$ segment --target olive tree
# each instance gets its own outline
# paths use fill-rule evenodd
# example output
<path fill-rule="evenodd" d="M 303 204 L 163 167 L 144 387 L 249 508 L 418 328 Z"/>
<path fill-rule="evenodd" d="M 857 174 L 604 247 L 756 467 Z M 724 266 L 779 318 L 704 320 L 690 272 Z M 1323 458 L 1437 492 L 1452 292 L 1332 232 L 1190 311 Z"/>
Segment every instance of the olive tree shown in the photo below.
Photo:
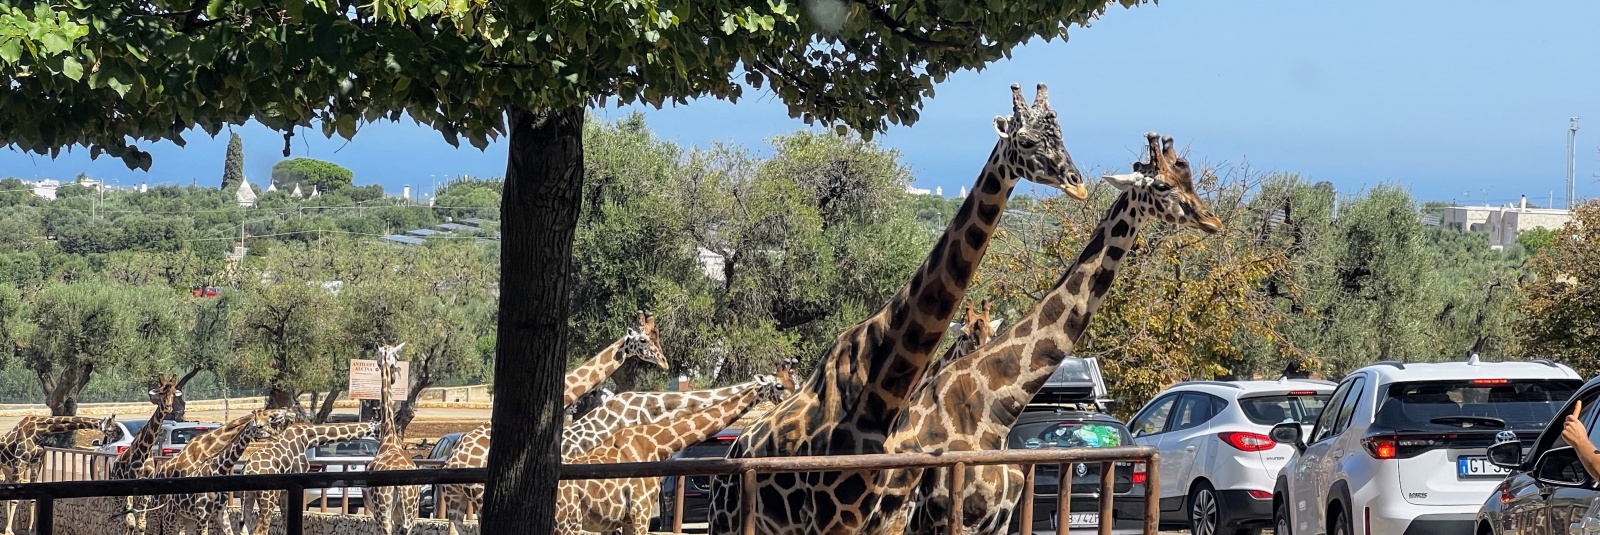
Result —
<path fill-rule="evenodd" d="M 501 303 L 497 337 L 494 439 L 501 447 L 491 449 L 482 528 L 488 533 L 551 532 L 563 410 L 558 401 L 566 343 L 572 242 L 581 204 L 584 114 L 591 105 L 684 103 L 702 97 L 736 100 L 749 88 L 771 91 L 795 117 L 868 134 L 894 124 L 912 124 L 935 83 L 958 71 L 982 68 L 1032 38 L 1064 38 L 1069 24 L 1084 24 L 1105 10 L 1109 0 L 947 2 L 919 0 L 709 0 L 691 3 L 618 1 L 535 3 L 494 0 L 245 0 L 234 2 L 181 0 L 0 0 L 0 113 L 0 144 L 51 156 L 73 146 L 120 158 L 130 166 L 148 170 L 153 157 L 136 143 L 166 140 L 180 145 L 192 126 L 212 135 L 252 119 L 285 133 L 285 154 L 295 131 L 319 124 L 323 134 L 353 138 L 363 122 L 409 118 L 436 129 L 452 145 L 463 138 L 479 149 L 501 135 L 510 138 L 503 208 Z"/>

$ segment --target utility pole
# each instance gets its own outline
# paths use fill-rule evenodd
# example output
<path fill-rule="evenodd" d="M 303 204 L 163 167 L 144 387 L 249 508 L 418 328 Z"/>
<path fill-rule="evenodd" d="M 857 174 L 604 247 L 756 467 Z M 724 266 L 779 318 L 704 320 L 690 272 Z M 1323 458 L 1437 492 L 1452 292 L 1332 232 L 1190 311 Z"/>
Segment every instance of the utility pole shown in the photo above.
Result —
<path fill-rule="evenodd" d="M 1567 176 L 1568 180 L 1567 203 L 1568 210 L 1572 210 L 1575 205 L 1575 137 L 1579 127 L 1579 117 L 1571 117 L 1568 137 L 1568 148 Z"/>

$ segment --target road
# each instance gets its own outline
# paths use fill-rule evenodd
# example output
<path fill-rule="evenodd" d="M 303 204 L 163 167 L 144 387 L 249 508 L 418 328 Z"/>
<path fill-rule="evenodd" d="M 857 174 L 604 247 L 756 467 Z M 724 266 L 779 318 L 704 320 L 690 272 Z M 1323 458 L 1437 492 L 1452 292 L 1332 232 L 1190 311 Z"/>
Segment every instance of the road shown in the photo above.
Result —
<path fill-rule="evenodd" d="M 488 422 L 490 415 L 490 409 L 464 408 L 419 408 L 414 421 L 421 422 Z M 189 420 L 200 421 L 224 421 L 228 416 L 237 417 L 245 415 L 250 408 L 241 407 L 226 414 L 222 411 L 189 411 L 186 416 Z M 11 429 L 21 420 L 22 416 L 0 416 L 0 431 Z M 119 420 L 130 420 L 141 421 L 149 418 L 150 412 L 128 413 L 116 414 Z M 345 413 L 354 414 L 354 409 L 335 410 L 336 414 Z"/>

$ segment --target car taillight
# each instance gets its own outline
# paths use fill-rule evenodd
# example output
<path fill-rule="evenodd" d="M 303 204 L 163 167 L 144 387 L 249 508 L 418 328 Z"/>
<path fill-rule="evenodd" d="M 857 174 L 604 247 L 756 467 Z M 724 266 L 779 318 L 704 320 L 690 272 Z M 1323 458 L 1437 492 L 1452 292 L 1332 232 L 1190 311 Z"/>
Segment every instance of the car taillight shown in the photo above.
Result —
<path fill-rule="evenodd" d="M 1248 494 L 1253 498 L 1259 500 L 1270 500 L 1272 497 L 1272 493 L 1268 491 L 1258 490 L 1247 490 Z"/>
<path fill-rule="evenodd" d="M 1131 480 L 1133 484 L 1143 484 L 1147 482 L 1147 467 L 1146 463 L 1138 462 L 1133 465 Z"/>
<path fill-rule="evenodd" d="M 1471 384 L 1476 385 L 1501 385 L 1508 384 L 1510 380 L 1501 378 L 1499 379 L 1475 379 L 1471 380 Z"/>
<path fill-rule="evenodd" d="M 160 454 L 163 456 L 171 456 L 177 454 L 181 449 L 169 448 L 162 448 Z"/>
<path fill-rule="evenodd" d="M 1290 391 L 1287 395 L 1294 396 L 1306 396 L 1315 395 L 1317 392 L 1313 390 L 1301 390 L 1297 391 Z"/>
<path fill-rule="evenodd" d="M 1419 436 L 1393 435 L 1395 436 L 1376 436 L 1364 438 L 1362 442 L 1370 454 L 1376 459 L 1409 458 L 1445 444 L 1451 436 L 1443 436 L 1437 439 L 1435 435 Z"/>
<path fill-rule="evenodd" d="M 313 465 L 309 467 L 309 471 L 314 473 L 315 472 L 321 472 L 325 468 L 321 465 Z"/>
<path fill-rule="evenodd" d="M 116 452 L 120 455 L 122 453 L 127 450 L 128 446 L 117 446 Z"/>
<path fill-rule="evenodd" d="M 1275 446 L 1275 442 L 1268 436 L 1255 433 L 1245 432 L 1225 432 L 1217 435 L 1227 444 L 1239 450 L 1247 452 L 1255 452 L 1270 449 Z"/>

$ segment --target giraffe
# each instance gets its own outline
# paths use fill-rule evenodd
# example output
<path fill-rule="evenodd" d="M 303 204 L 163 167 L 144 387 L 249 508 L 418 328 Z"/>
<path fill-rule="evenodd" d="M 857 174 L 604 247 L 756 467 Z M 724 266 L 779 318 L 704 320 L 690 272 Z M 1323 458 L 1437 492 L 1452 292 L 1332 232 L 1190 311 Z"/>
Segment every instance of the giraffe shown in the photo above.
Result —
<path fill-rule="evenodd" d="M 1150 164 L 1135 164 L 1133 174 L 1106 176 L 1105 180 L 1122 191 L 1088 239 L 1082 252 L 1046 295 L 1009 330 L 943 369 L 916 397 L 913 407 L 903 414 L 887 443 L 893 452 L 933 452 L 1003 449 L 1008 432 L 1020 413 L 1072 349 L 1110 289 L 1125 254 L 1132 249 L 1141 227 L 1154 219 L 1215 234 L 1223 225 L 1196 192 L 1188 162 L 1176 155 L 1171 138 L 1148 133 Z M 873 518 L 886 524 L 870 533 L 948 533 L 949 510 L 957 503 L 962 507 L 965 533 L 1004 534 L 1022 492 L 1023 474 L 1014 465 L 967 467 L 962 497 L 954 502 L 947 486 L 949 468 L 890 470 L 881 473 L 880 511 L 893 512 Z"/>
<path fill-rule="evenodd" d="M 155 471 L 154 456 L 156 443 L 162 431 L 162 423 L 183 394 L 178 387 L 178 376 L 165 377 L 158 374 L 156 378 L 156 386 L 147 392 L 148 398 L 155 407 L 145 426 L 133 436 L 130 444 L 118 454 L 111 466 L 108 475 L 110 479 L 137 479 L 153 477 Z M 153 499 L 147 496 L 123 497 L 124 535 L 133 535 L 145 532 L 146 516 L 141 512 L 148 509 Z"/>
<path fill-rule="evenodd" d="M 636 325 L 621 338 L 566 375 L 563 408 L 572 405 L 577 399 L 597 386 L 623 365 L 627 358 L 633 357 L 666 370 L 667 364 L 662 355 L 654 315 L 639 310 Z"/>
<path fill-rule="evenodd" d="M 614 343 L 566 375 L 563 407 L 569 407 L 580 397 L 587 393 L 617 370 L 629 356 L 665 369 L 667 364 L 660 350 L 654 315 L 639 310 L 636 326 Z M 491 425 L 483 424 L 461 435 L 446 462 L 444 468 L 480 468 L 485 467 L 491 442 Z M 482 484 L 444 485 L 439 493 L 445 498 L 447 517 L 459 525 L 464 521 L 469 506 L 476 510 L 481 507 L 484 489 Z"/>
<path fill-rule="evenodd" d="M 380 360 L 380 405 L 381 425 L 379 429 L 380 447 L 375 457 L 367 466 L 367 471 L 396 470 L 413 470 L 417 468 L 403 446 L 403 433 L 396 427 L 394 416 L 395 409 L 390 388 L 395 383 L 398 366 L 398 354 L 405 343 L 393 346 L 385 345 L 379 346 Z M 366 496 L 366 507 L 378 525 L 380 533 L 386 535 L 410 533 L 418 511 L 420 486 L 380 487 L 370 488 Z"/>
<path fill-rule="evenodd" d="M 625 428 L 677 418 L 683 413 L 697 411 L 731 397 L 762 386 L 762 377 L 758 376 L 755 380 L 717 389 L 683 392 L 626 392 L 613 397 L 602 406 L 564 428 L 562 442 L 562 457 L 567 462 L 598 445 L 615 433 Z M 794 384 L 788 365 L 779 365 L 774 376 L 781 382 Z"/>
<path fill-rule="evenodd" d="M 230 475 L 234 466 L 251 444 L 257 441 L 274 438 L 295 420 L 293 413 L 286 409 L 259 409 L 246 416 L 238 418 L 217 429 L 200 435 L 191 440 L 182 451 L 160 465 L 156 471 L 156 478 L 166 478 Z M 224 493 L 197 493 L 193 494 L 156 496 L 155 501 L 161 511 L 158 533 L 162 535 L 180 530 L 189 535 L 199 535 L 214 523 L 224 534 L 231 535 L 233 531 L 227 508 L 228 496 Z"/>
<path fill-rule="evenodd" d="M 700 410 L 683 412 L 669 420 L 621 429 L 599 446 L 575 458 L 571 464 L 585 464 L 660 461 L 692 445 L 700 443 L 735 421 L 751 407 L 764 400 L 781 401 L 794 387 L 791 379 L 763 375 L 755 378 L 756 388 L 749 388 Z M 558 492 L 556 522 L 558 535 L 611 533 L 621 529 L 622 535 L 645 535 L 660 489 L 660 477 L 626 479 L 562 481 Z"/>
<path fill-rule="evenodd" d="M 969 194 L 919 269 L 881 310 L 840 334 L 804 387 L 745 431 L 729 451 L 729 458 L 882 453 L 889 429 L 932 364 L 934 353 L 994 234 L 1013 188 L 1022 178 L 1061 189 L 1079 201 L 1088 196 L 1080 175 L 1063 145 L 1056 113 L 1049 105 L 1046 85 L 1039 83 L 1033 105 L 1027 103 L 1018 84 L 1012 84 L 1013 115 L 995 117 L 994 128 L 999 138 Z M 868 515 L 853 498 L 862 496 L 872 478 L 869 471 L 756 475 L 760 504 L 740 504 L 744 494 L 739 477 L 713 477 L 710 534 L 727 535 L 743 532 L 741 506 L 756 505 L 754 531 L 765 534 L 854 532 Z"/>
<path fill-rule="evenodd" d="M 52 435 L 83 429 L 97 429 L 108 434 L 115 425 L 115 417 L 94 418 L 69 416 L 42 417 L 38 416 L 25 416 L 13 429 L 0 437 L 0 476 L 8 483 L 29 483 L 39 479 L 44 463 L 43 439 Z M 5 505 L 4 535 L 13 535 L 17 501 L 7 501 Z M 26 530 L 32 531 L 32 517 Z"/>
<path fill-rule="evenodd" d="M 277 437 L 265 443 L 247 454 L 241 461 L 243 468 L 241 474 L 274 474 L 306 472 L 310 467 L 305 453 L 310 448 L 333 442 L 374 436 L 378 433 L 376 423 L 324 424 L 317 425 L 297 422 L 290 425 Z M 284 491 L 240 492 L 242 522 L 239 531 L 246 535 L 253 533 L 266 535 L 279 502 L 287 498 Z"/>

